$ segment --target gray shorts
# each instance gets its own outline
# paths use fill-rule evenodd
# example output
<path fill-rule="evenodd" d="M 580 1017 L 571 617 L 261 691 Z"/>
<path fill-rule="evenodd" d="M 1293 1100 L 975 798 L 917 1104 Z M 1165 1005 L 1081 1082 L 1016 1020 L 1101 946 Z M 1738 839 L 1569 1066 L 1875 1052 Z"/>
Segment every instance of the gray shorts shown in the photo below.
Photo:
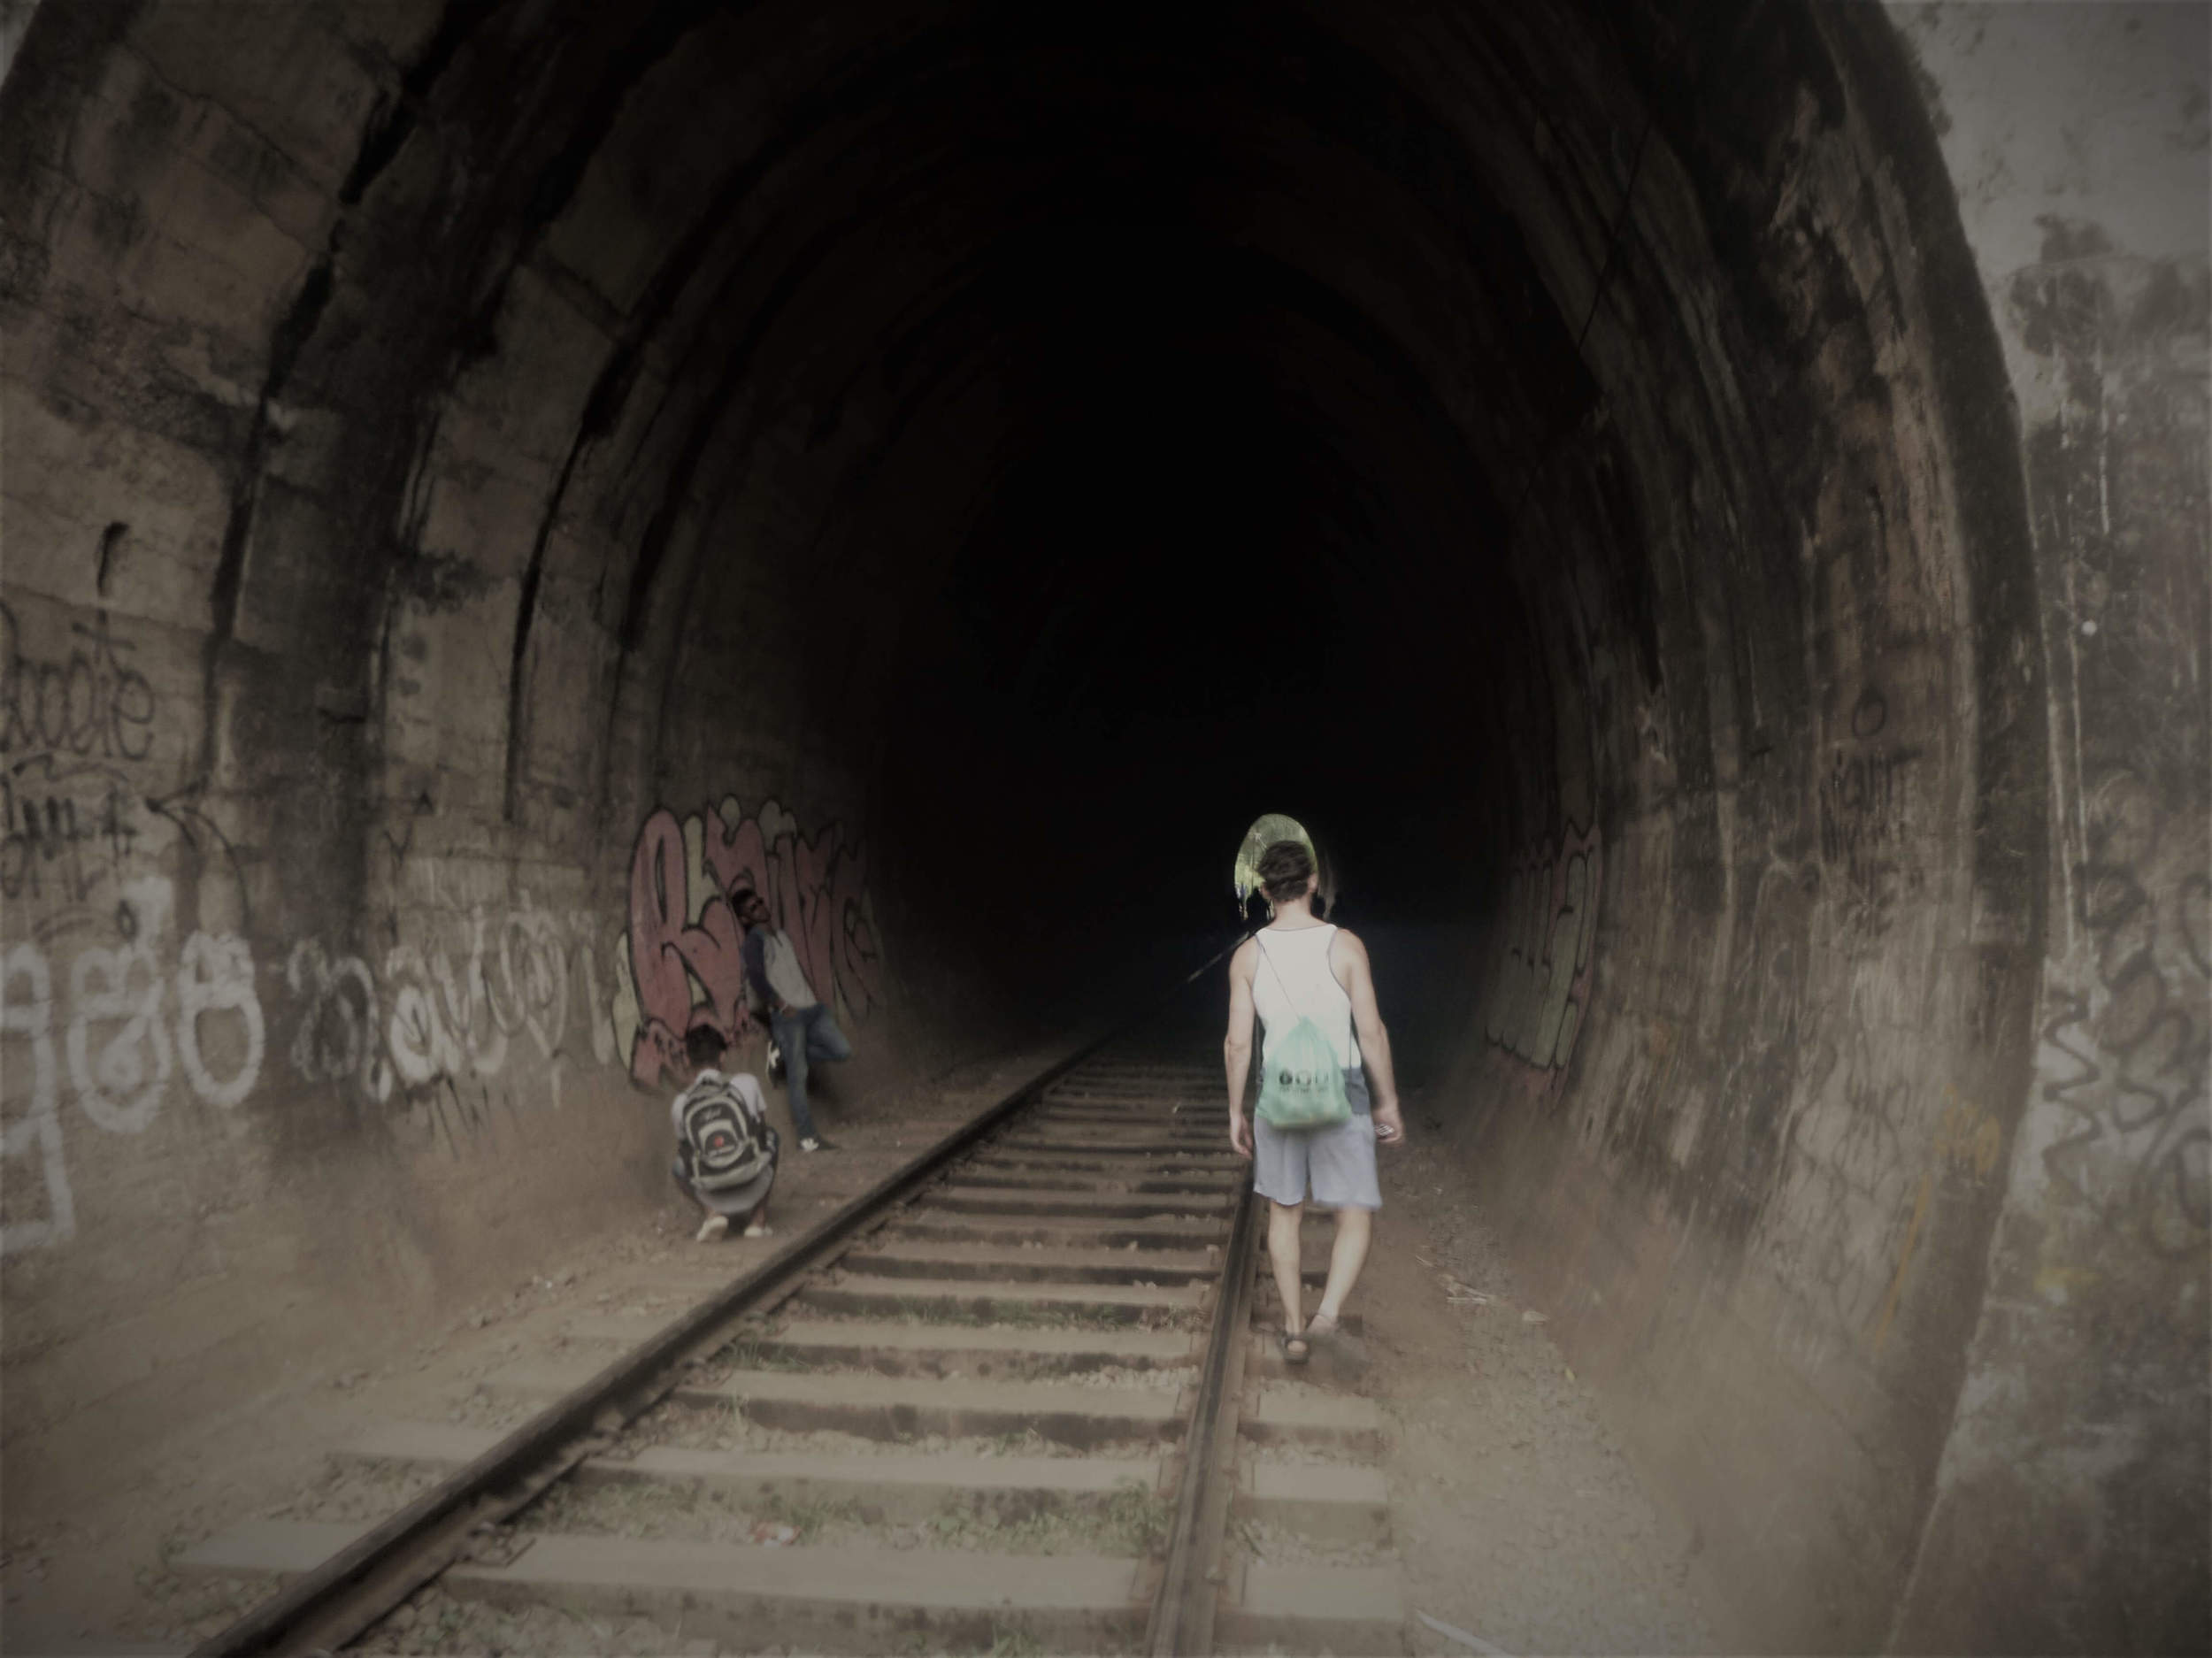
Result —
<path fill-rule="evenodd" d="M 1379 1209 L 1381 1203 L 1377 1171 L 1374 1130 L 1363 1068 L 1350 1068 L 1343 1073 L 1354 1115 L 1349 1122 L 1331 1129 L 1310 1132 L 1283 1132 L 1255 1118 L 1253 1125 L 1255 1145 L 1254 1189 L 1261 1195 L 1285 1206 L 1303 1203 L 1310 1188 L 1312 1201 L 1325 1206 Z"/>

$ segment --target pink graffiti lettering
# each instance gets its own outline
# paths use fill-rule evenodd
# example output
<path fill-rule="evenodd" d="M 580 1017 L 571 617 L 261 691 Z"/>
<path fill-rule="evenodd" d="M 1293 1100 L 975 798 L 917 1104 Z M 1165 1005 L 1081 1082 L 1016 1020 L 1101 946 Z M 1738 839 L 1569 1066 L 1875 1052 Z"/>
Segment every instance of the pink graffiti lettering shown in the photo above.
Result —
<path fill-rule="evenodd" d="M 634 1013 L 628 1015 L 618 995 L 613 1011 L 626 1032 L 632 1076 L 649 1086 L 681 1066 L 685 1034 L 695 1025 L 709 1025 L 734 1042 L 749 1029 L 741 953 L 742 934 L 726 896 L 736 887 L 756 891 L 767 902 L 774 925 L 787 933 L 808 984 L 826 1002 L 840 997 L 856 1017 L 879 1002 L 879 946 L 867 895 L 865 856 L 836 824 L 806 837 L 772 804 L 749 817 L 726 802 L 681 821 L 665 807 L 656 810 L 641 829 L 633 858 L 627 940 Z"/>
<path fill-rule="evenodd" d="M 634 855 L 629 919 L 630 952 L 641 1024 L 632 1054 L 632 1076 L 648 1085 L 680 1062 L 684 1035 L 694 1024 L 710 1024 L 733 1041 L 745 1030 L 740 930 L 721 892 L 710 896 L 695 924 L 687 918 L 690 906 L 683 832 L 672 812 L 662 808 L 647 819 Z M 690 986 L 695 977 L 708 998 L 695 1011 Z"/>

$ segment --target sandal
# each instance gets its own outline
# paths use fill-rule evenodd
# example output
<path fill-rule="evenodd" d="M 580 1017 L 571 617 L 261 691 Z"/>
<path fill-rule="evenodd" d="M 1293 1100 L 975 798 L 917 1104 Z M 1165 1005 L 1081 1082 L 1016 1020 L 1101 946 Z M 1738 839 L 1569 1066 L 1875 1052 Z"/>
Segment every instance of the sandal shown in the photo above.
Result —
<path fill-rule="evenodd" d="M 1340 1328 L 1338 1320 L 1317 1315 L 1308 1323 L 1307 1335 L 1310 1342 L 1323 1348 L 1329 1363 L 1339 1370 L 1362 1367 L 1368 1362 L 1367 1349 L 1360 1339 Z"/>
<path fill-rule="evenodd" d="M 1305 1364 L 1310 1357 L 1310 1346 L 1305 1335 L 1292 1332 L 1286 1328 L 1280 1337 L 1282 1355 L 1286 1365 L 1297 1366 Z"/>

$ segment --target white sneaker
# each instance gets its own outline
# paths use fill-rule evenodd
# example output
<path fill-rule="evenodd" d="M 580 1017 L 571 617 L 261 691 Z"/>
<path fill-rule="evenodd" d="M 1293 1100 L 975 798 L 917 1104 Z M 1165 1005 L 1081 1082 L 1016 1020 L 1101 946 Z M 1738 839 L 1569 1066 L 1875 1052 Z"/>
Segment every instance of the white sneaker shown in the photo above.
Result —
<path fill-rule="evenodd" d="M 727 1216 L 718 1213 L 708 1217 L 703 1223 L 695 1235 L 695 1240 L 703 1243 L 714 1240 L 726 1235 L 729 1229 L 730 1222 Z"/>
<path fill-rule="evenodd" d="M 764 1224 L 756 1223 L 746 1225 L 741 1235 L 749 1238 L 764 1237 L 772 1234 L 772 1228 Z"/>

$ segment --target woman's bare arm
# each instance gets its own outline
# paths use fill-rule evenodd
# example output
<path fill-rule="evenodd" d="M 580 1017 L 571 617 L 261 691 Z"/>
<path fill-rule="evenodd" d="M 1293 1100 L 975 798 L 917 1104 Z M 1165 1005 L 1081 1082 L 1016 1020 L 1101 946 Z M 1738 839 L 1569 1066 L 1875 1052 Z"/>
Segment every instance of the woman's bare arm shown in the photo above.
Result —
<path fill-rule="evenodd" d="M 1331 942 L 1331 966 L 1351 998 L 1354 1025 L 1369 1084 L 1378 1138 L 1386 1140 L 1402 1140 L 1404 1131 L 1386 1030 L 1381 1019 L 1373 988 L 1370 960 L 1364 944 L 1352 933 L 1340 929 Z"/>
<path fill-rule="evenodd" d="M 1247 1158 L 1253 1155 L 1252 1136 L 1242 1108 L 1252 1055 L 1255 1012 L 1252 993 L 1252 974 L 1256 946 L 1248 938 L 1230 958 L 1230 1006 L 1227 1033 L 1225 1041 L 1225 1058 L 1229 1102 L 1230 1135 L 1233 1148 Z"/>

